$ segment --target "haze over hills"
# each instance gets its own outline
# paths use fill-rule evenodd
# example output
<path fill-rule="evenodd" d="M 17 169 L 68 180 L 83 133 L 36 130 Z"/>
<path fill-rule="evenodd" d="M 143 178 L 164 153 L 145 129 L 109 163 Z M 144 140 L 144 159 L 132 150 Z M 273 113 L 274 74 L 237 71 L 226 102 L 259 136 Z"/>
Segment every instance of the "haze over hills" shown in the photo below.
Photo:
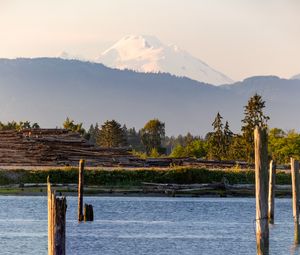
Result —
<path fill-rule="evenodd" d="M 165 45 L 160 40 L 153 36 L 130 35 L 122 38 L 112 46 L 101 54 L 96 60 L 96 62 L 102 63 L 107 66 L 112 68 L 133 70 L 147 73 L 151 72 L 153 73 L 164 72 L 174 74 L 174 75 L 188 77 L 198 81 L 216 85 L 227 84 L 234 82 L 230 78 L 220 72 L 215 70 L 202 61 L 194 57 L 187 52 L 174 45 Z"/>
<path fill-rule="evenodd" d="M 134 126 L 139 129 L 150 119 L 158 118 L 166 123 L 166 130 L 168 135 L 190 133 L 203 135 L 212 130 L 211 124 L 218 110 L 235 132 L 240 130 L 243 108 L 250 96 L 257 92 L 261 94 L 266 101 L 266 112 L 271 118 L 270 123 L 271 127 L 278 127 L 286 129 L 299 128 L 300 119 L 296 118 L 300 104 L 298 97 L 300 93 L 300 80 L 285 80 L 274 76 L 249 78 L 244 81 L 224 86 L 215 86 L 199 82 L 186 78 L 181 78 L 164 73 L 140 73 L 132 71 L 112 69 L 100 64 L 75 60 L 66 60 L 58 58 L 39 58 L 35 59 L 0 59 L 0 121 L 23 120 L 29 120 L 40 123 L 42 127 L 51 127 L 60 126 L 67 116 L 78 122 L 84 122 L 86 127 L 95 122 L 102 124 L 105 120 L 114 119 L 130 127 Z"/>

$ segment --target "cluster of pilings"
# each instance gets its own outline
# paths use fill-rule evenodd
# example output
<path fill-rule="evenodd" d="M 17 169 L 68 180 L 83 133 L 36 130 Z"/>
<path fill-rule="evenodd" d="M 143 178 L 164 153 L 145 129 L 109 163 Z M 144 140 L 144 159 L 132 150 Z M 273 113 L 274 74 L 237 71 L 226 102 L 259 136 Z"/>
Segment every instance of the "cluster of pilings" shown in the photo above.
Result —
<path fill-rule="evenodd" d="M 274 191 L 276 171 L 276 165 L 272 160 L 268 165 L 268 149 L 267 132 L 266 128 L 255 127 L 254 136 L 255 164 L 256 208 L 256 233 L 257 255 L 269 255 L 269 224 L 274 224 L 274 209 L 275 195 Z M 48 255 L 65 255 L 65 244 L 66 212 L 67 206 L 65 197 L 58 197 L 52 189 L 48 178 Z M 294 242 L 297 246 L 300 242 L 299 235 L 299 198 L 300 193 L 299 182 L 299 162 L 291 157 L 292 198 L 294 225 Z M 84 160 L 80 160 L 79 165 L 78 192 L 78 221 L 93 221 L 93 205 L 85 204 L 83 209 L 84 172 Z"/>
<path fill-rule="evenodd" d="M 50 181 L 48 176 L 47 181 L 48 205 L 48 255 L 66 255 L 66 218 L 67 202 L 65 196 L 58 196 L 52 188 Z M 80 160 L 79 165 L 78 191 L 78 222 L 87 221 L 93 221 L 94 217 L 93 212 L 93 206 L 89 204 L 85 204 L 83 214 L 83 198 L 84 176 L 84 160 Z"/>
<path fill-rule="evenodd" d="M 85 221 L 93 221 L 93 206 L 85 203 L 83 211 L 83 201 L 84 183 L 84 166 L 85 162 L 84 160 L 80 160 L 79 165 L 79 176 L 78 181 L 79 179 L 78 186 L 78 221 L 80 222 L 84 220 Z"/>
<path fill-rule="evenodd" d="M 268 171 L 268 146 L 267 148 L 268 141 L 267 137 L 268 137 L 266 128 L 255 127 L 254 136 L 255 158 L 255 170 L 256 202 L 256 233 L 257 255 L 269 255 L 269 224 L 274 224 L 274 209 L 275 195 L 274 191 L 275 185 L 276 165 L 272 160 L 269 165 L 269 174 Z M 300 193 L 299 186 L 299 162 L 291 157 L 291 167 L 292 189 L 293 219 L 294 217 L 294 244 L 299 245 L 299 197 Z"/>

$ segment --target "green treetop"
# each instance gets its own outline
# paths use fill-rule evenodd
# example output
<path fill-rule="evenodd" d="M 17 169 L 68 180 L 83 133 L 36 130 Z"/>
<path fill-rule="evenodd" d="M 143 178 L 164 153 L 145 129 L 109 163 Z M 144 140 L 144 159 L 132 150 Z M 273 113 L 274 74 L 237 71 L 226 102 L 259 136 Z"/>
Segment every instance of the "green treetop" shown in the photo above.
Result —
<path fill-rule="evenodd" d="M 163 151 L 162 144 L 162 140 L 164 139 L 165 135 L 165 124 L 157 119 L 154 119 L 147 122 L 144 127 L 141 131 L 141 136 L 142 142 L 145 147 L 147 154 L 149 155 L 153 149 L 156 149 L 159 153 Z"/>
<path fill-rule="evenodd" d="M 82 128 L 83 124 L 81 123 L 77 123 L 79 124 L 74 123 L 74 120 L 72 120 L 68 117 L 67 117 L 63 124 L 63 128 L 66 129 L 70 130 L 71 131 L 81 133 L 79 134 L 84 135 L 85 133 L 85 131 L 83 127 Z"/>
<path fill-rule="evenodd" d="M 224 154 L 224 140 L 223 125 L 222 121 L 223 117 L 221 116 L 219 112 L 218 112 L 212 124 L 214 131 L 209 134 L 208 141 L 208 154 L 209 158 L 213 159 L 217 159 L 219 160 L 223 158 Z"/>
<path fill-rule="evenodd" d="M 270 118 L 268 116 L 264 115 L 263 110 L 265 107 L 265 101 L 263 101 L 261 96 L 256 93 L 256 94 L 249 99 L 248 103 L 244 108 L 244 113 L 245 117 L 242 121 L 243 125 L 242 128 L 243 137 L 245 141 L 246 147 L 246 153 L 248 162 L 253 162 L 254 158 L 254 133 L 253 133 L 256 126 L 263 127 L 267 127 L 267 122 Z"/>
<path fill-rule="evenodd" d="M 106 121 L 101 127 L 97 135 L 97 143 L 99 146 L 106 147 L 122 147 L 127 145 L 127 141 L 125 132 L 124 130 L 118 122 L 114 120 L 110 120 L 112 121 Z"/>

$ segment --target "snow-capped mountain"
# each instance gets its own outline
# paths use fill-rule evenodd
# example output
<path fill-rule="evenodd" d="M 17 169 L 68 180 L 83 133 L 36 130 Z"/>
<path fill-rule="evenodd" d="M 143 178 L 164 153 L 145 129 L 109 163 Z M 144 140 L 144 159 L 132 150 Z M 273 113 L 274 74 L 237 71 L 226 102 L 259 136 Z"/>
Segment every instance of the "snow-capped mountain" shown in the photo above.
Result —
<path fill-rule="evenodd" d="M 270 127 L 277 127 L 287 130 L 300 127 L 300 119 L 296 118 L 300 104 L 298 99 L 300 92 L 300 80 L 282 79 L 275 76 L 261 76 L 251 77 L 231 85 L 221 86 L 214 86 L 186 78 L 179 78 L 170 74 L 162 73 L 155 74 L 139 73 L 127 70 L 112 69 L 96 63 L 73 60 L 65 60 L 60 58 L 6 59 L 0 59 L 0 120 L 3 122 L 15 120 L 28 120 L 39 123 L 43 127 L 50 127 L 61 126 L 67 115 L 76 121 L 85 123 L 87 129 L 89 124 L 114 119 L 130 127 L 142 128 L 149 119 L 157 118 L 166 123 L 166 131 L 168 135 L 185 134 L 189 132 L 203 136 L 213 130 L 211 125 L 218 111 L 228 121 L 233 132 L 240 132 L 241 124 L 243 118 L 244 107 L 251 96 L 258 92 L 266 102 L 265 112 L 270 118 Z"/>
<path fill-rule="evenodd" d="M 294 76 L 290 79 L 300 79 L 300 74 Z"/>
<path fill-rule="evenodd" d="M 211 84 L 218 85 L 232 83 L 234 82 L 228 77 L 220 72 L 215 70 L 202 61 L 194 57 L 187 52 L 174 45 L 166 45 L 161 42 L 157 38 L 152 36 L 131 35 L 123 38 L 116 43 L 111 47 L 102 53 L 100 57 L 96 59 L 96 62 L 101 63 L 109 67 L 120 69 L 128 69 L 140 72 L 151 73 L 164 72 L 173 74 L 177 76 L 184 76 L 199 81 Z"/>

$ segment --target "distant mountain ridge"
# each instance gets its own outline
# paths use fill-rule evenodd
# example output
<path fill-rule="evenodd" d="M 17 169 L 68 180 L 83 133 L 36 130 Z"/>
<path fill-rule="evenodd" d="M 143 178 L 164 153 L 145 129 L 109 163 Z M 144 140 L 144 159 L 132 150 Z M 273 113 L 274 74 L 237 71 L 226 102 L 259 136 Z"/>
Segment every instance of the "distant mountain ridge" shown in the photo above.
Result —
<path fill-rule="evenodd" d="M 291 80 L 281 79 L 275 76 L 252 77 L 231 85 L 215 86 L 199 82 L 186 78 L 181 78 L 165 73 L 140 73 L 132 71 L 112 69 L 100 64 L 75 60 L 66 60 L 58 58 L 38 58 L 34 59 L 0 59 L 0 121 L 23 120 L 29 120 L 40 123 L 41 127 L 60 127 L 67 116 L 86 125 L 97 122 L 100 124 L 109 119 L 114 119 L 130 127 L 134 126 L 139 130 L 149 119 L 158 118 L 166 123 L 166 130 L 168 135 L 190 133 L 203 135 L 212 130 L 211 124 L 218 110 L 235 132 L 240 131 L 243 108 L 250 96 L 257 92 L 261 94 L 266 102 L 266 112 L 271 118 L 270 123 L 271 127 L 278 127 L 286 129 L 299 128 L 300 120 L 297 116 L 300 105 L 298 98 L 300 94 L 300 80 Z"/>
<path fill-rule="evenodd" d="M 160 40 L 153 36 L 131 35 L 121 39 L 108 49 L 101 54 L 96 60 L 96 62 L 102 63 L 106 66 L 123 70 L 124 69 L 134 70 L 136 71 L 148 73 L 150 72 L 154 73 L 163 72 L 174 74 L 174 75 L 188 77 L 195 80 L 216 85 L 227 84 L 234 82 L 230 78 L 220 72 L 215 70 L 202 61 L 194 57 L 187 52 L 174 45 L 165 45 Z"/>

